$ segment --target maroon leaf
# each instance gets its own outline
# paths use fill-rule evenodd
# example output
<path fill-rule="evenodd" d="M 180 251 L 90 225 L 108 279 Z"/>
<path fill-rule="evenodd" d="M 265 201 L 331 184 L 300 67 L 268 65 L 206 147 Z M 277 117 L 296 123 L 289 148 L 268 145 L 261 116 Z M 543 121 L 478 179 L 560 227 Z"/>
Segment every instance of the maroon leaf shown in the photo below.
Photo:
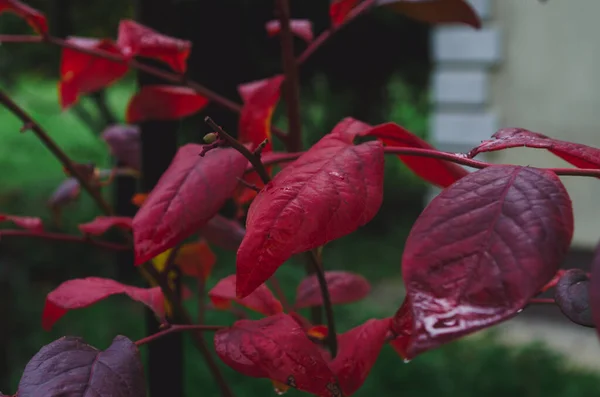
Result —
<path fill-rule="evenodd" d="M 225 149 L 219 148 L 208 151 L 204 157 L 200 156 L 203 146 L 195 144 L 187 144 L 179 149 L 170 166 L 160 179 L 136 215 L 133 221 L 135 264 L 139 265 L 181 242 L 207 223 L 217 212 L 231 195 L 237 184 L 237 179 L 243 175 L 248 162 L 237 150 L 229 148 Z"/>
<path fill-rule="evenodd" d="M 148 288 L 141 288 L 125 285 L 109 279 L 94 277 L 87 277 L 89 278 L 68 280 L 60 285 L 54 290 L 48 294 L 46 300 L 42 315 L 42 325 L 45 330 L 50 330 L 53 325 L 70 310 L 84 308 L 112 295 L 119 294 L 126 294 L 132 299 L 143 303 L 151 309 L 161 318 L 164 314 L 164 299 L 160 287 Z"/>
<path fill-rule="evenodd" d="M 467 1 L 463 0 L 377 0 L 377 3 L 413 19 L 433 24 L 454 23 L 459 23 L 468 25 L 477 28 L 481 28 L 481 21 L 472 7 Z"/>
<path fill-rule="evenodd" d="M 208 99 L 198 94 L 191 88 L 166 85 L 146 85 L 136 94 L 131 98 L 126 111 L 126 119 L 128 123 L 137 123 L 147 120 L 168 120 L 179 119 L 193 114 L 205 107 L 208 103 Z"/>
<path fill-rule="evenodd" d="M 289 166 L 283 169 L 257 196 L 250 206 L 247 219 L 247 230 L 237 255 L 237 293 L 239 297 L 245 297 L 274 274 L 278 267 L 293 255 L 318 247 L 352 232 L 372 219 L 378 211 L 382 201 L 384 157 L 381 142 L 369 142 L 354 146 L 348 137 L 333 133 L 326 136 Z"/>
<path fill-rule="evenodd" d="M 342 24 L 346 19 L 348 15 L 357 4 L 359 0 L 330 0 L 330 5 L 329 12 L 332 25 L 336 27 Z"/>
<path fill-rule="evenodd" d="M 577 269 L 568 269 L 560 279 L 556 287 L 555 294 L 555 301 L 565 316 L 575 323 L 589 327 L 594 327 L 590 303 L 589 283 L 590 281 L 585 271 Z"/>
<path fill-rule="evenodd" d="M 314 38 L 312 27 L 312 23 L 308 20 L 299 20 L 291 19 L 290 22 L 290 28 L 293 34 L 301 38 L 307 42 L 311 42 Z M 266 23 L 265 28 L 270 37 L 276 36 L 281 32 L 280 20 L 272 20 Z"/>
<path fill-rule="evenodd" d="M 341 304 L 354 302 L 362 299 L 367 296 L 370 291 L 370 284 L 362 275 L 344 271 L 326 271 L 325 275 L 332 304 Z M 297 309 L 306 307 L 322 305 L 322 297 L 319 284 L 316 275 L 311 275 L 303 280 L 299 285 L 297 289 L 295 306 Z"/>
<path fill-rule="evenodd" d="M 573 212 L 570 198 L 558 177 L 550 171 L 518 166 L 491 166 L 466 176 L 436 197 L 416 221 L 406 242 L 402 263 L 402 271 L 413 319 L 407 350 L 404 356 L 408 358 L 464 335 L 500 322 L 515 315 L 554 276 L 569 247 L 573 232 Z"/>
<path fill-rule="evenodd" d="M 18 216 L 4 214 L 0 214 L 0 223 L 5 222 L 11 222 L 16 225 L 20 227 L 31 231 L 38 232 L 43 231 L 43 223 L 41 219 L 36 217 Z"/>
<path fill-rule="evenodd" d="M 401 155 L 397 157 L 410 169 L 417 175 L 426 181 L 440 187 L 448 187 L 461 178 L 468 174 L 465 169 L 453 163 L 433 158 Z M 397 124 L 393 123 L 386 123 L 374 127 L 367 131 L 363 131 L 360 135 L 367 136 L 372 136 L 376 137 L 383 142 L 386 146 L 428 149 L 436 149 L 428 143 Z"/>
<path fill-rule="evenodd" d="M 555 155 L 572 164 L 579 168 L 591 168 L 595 169 L 600 168 L 600 149 L 595 148 L 580 144 L 554 139 L 539 133 L 517 128 L 506 128 L 498 131 L 493 135 L 491 140 L 483 141 L 480 145 L 469 152 L 468 157 L 474 157 L 481 152 L 488 152 L 501 150 L 509 148 L 520 147 L 539 148 L 548 150 Z"/>
<path fill-rule="evenodd" d="M 226 218 L 218 214 L 217 214 L 212 218 L 203 226 L 199 228 L 198 233 L 206 239 L 211 244 L 220 248 L 231 251 L 237 251 L 245 235 L 246 229 L 237 221 Z"/>
<path fill-rule="evenodd" d="M 79 228 L 82 233 L 92 235 L 98 236 L 106 233 L 109 229 L 113 227 L 120 228 L 124 230 L 132 230 L 132 217 L 116 216 L 98 216 L 92 221 L 84 224 L 80 224 Z"/>
<path fill-rule="evenodd" d="M 310 341 L 296 321 L 286 314 L 281 313 L 257 321 L 245 320 L 238 321 L 230 328 L 218 331 L 215 335 L 214 341 L 217 354 L 228 366 L 245 375 L 260 378 L 267 378 L 301 390 L 321 396 L 340 396 L 339 387 L 333 374 L 324 360 L 318 347 Z"/>
<path fill-rule="evenodd" d="M 390 325 L 390 319 L 371 319 L 365 323 L 346 332 L 338 336 L 339 349 L 339 353 L 329 364 L 337 379 L 345 396 L 349 396 L 355 393 L 362 385 L 366 379 L 372 367 L 375 363 L 384 344 Z"/>
<path fill-rule="evenodd" d="M 594 324 L 600 324 L 600 242 L 596 247 L 593 259 L 591 265 L 591 274 L 589 288 L 589 295 L 590 303 L 592 314 L 592 319 Z M 600 328 L 596 327 L 596 331 L 600 338 Z"/>
<path fill-rule="evenodd" d="M 18 397 L 64 396 L 75 397 L 93 396 L 140 397 L 146 397 L 146 386 L 144 376 L 144 371 L 139 352 L 135 344 L 124 336 L 116 336 L 107 350 L 101 351 L 86 343 L 83 339 L 74 337 L 63 337 L 43 347 L 27 364 L 19 384 Z"/>
<path fill-rule="evenodd" d="M 410 360 L 407 356 L 408 347 L 411 342 L 411 339 L 413 331 L 413 323 L 414 321 L 412 311 L 412 307 L 409 296 L 406 296 L 403 303 L 394 316 L 391 323 L 391 330 L 395 337 L 390 343 L 399 355 L 406 360 Z"/>
<path fill-rule="evenodd" d="M 76 103 L 79 95 L 91 93 L 106 87 L 123 77 L 128 71 L 127 63 L 114 61 L 88 54 L 68 48 L 63 48 L 61 58 L 59 91 L 61 107 L 65 109 Z M 111 40 L 105 39 L 101 40 L 91 38 L 69 37 L 66 42 L 87 49 L 100 50 L 115 55 L 123 55 L 121 51 Z"/>
<path fill-rule="evenodd" d="M 26 20 L 27 23 L 37 32 L 43 35 L 48 32 L 48 26 L 46 16 L 37 10 L 32 8 L 29 6 L 18 0 L 0 0 L 0 14 L 4 12 L 11 12 Z"/>
<path fill-rule="evenodd" d="M 191 50 L 191 42 L 164 35 L 148 27 L 131 20 L 122 20 L 120 23 L 117 44 L 126 56 L 138 56 L 156 59 L 164 62 L 177 72 L 184 73 L 187 68 L 186 62 Z"/>
<path fill-rule="evenodd" d="M 261 285 L 249 295 L 242 299 L 236 298 L 236 275 L 231 275 L 222 279 L 210 290 L 208 294 L 214 306 L 220 309 L 228 309 L 233 301 L 245 307 L 267 316 L 273 315 L 283 311 L 281 302 L 276 298 L 265 284 Z"/>
<path fill-rule="evenodd" d="M 121 163 L 126 166 L 139 171 L 141 168 L 141 156 L 140 135 L 140 131 L 139 127 L 132 125 L 113 125 L 104 130 L 102 134 L 102 139 L 106 142 L 110 149 L 112 155 Z"/>

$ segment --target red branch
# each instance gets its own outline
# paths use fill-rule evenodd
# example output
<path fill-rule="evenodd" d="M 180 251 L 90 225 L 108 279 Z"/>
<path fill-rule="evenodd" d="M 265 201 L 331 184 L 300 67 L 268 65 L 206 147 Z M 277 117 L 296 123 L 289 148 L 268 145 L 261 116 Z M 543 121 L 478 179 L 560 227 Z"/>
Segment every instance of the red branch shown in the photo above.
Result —
<path fill-rule="evenodd" d="M 65 242 L 89 244 L 101 248 L 112 250 L 121 251 L 130 250 L 131 246 L 127 244 L 112 243 L 106 241 L 94 240 L 87 236 L 79 236 L 61 233 L 41 232 L 25 230 L 2 229 L 0 232 L 0 239 L 6 237 L 23 237 L 38 238 L 46 240 L 61 241 Z"/>
<path fill-rule="evenodd" d="M 156 340 L 167 335 L 175 332 L 194 331 L 217 331 L 221 329 L 225 328 L 225 326 L 208 325 L 188 324 L 181 324 L 179 325 L 172 325 L 165 329 L 154 334 L 150 335 L 135 342 L 138 347 Z"/>

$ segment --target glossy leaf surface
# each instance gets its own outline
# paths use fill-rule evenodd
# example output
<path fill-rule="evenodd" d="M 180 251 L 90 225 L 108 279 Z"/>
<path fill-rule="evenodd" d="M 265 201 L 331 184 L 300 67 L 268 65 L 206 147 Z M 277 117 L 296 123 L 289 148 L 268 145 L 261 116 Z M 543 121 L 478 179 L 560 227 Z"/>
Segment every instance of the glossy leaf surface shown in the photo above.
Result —
<path fill-rule="evenodd" d="M 146 85 L 136 94 L 131 98 L 126 110 L 126 119 L 128 123 L 137 123 L 148 120 L 173 120 L 182 118 L 196 113 L 208 104 L 208 99 L 198 94 L 191 88 L 166 85 Z"/>
<path fill-rule="evenodd" d="M 164 299 L 160 287 L 148 288 L 141 288 L 122 284 L 114 280 L 96 277 L 90 277 L 86 278 L 69 280 L 61 284 L 55 289 L 47 295 L 45 304 L 42 315 L 42 325 L 45 330 L 50 330 L 53 325 L 70 310 L 84 308 L 110 296 L 118 294 L 126 294 L 132 299 L 141 302 L 150 308 L 161 318 L 164 313 Z"/>
<path fill-rule="evenodd" d="M 362 299 L 367 296 L 370 291 L 370 284 L 362 275 L 344 271 L 326 271 L 325 276 L 332 304 L 341 304 L 354 302 Z M 316 275 L 312 275 L 302 280 L 297 289 L 295 308 L 302 308 L 323 305 L 322 296 Z"/>
<path fill-rule="evenodd" d="M 63 337 L 43 347 L 27 364 L 19 384 L 18 397 L 64 396 L 73 397 L 108 396 L 117 397 L 146 397 L 146 385 L 144 377 L 144 371 L 139 352 L 135 344 L 124 336 L 117 336 L 106 350 L 102 351 L 86 343 L 83 339 L 74 337 Z"/>
<path fill-rule="evenodd" d="M 565 316 L 575 323 L 589 327 L 594 327 L 590 302 L 590 298 L 589 287 L 590 281 L 586 273 L 579 269 L 569 269 L 563 275 L 556 286 L 555 295 L 555 301 Z"/>
<path fill-rule="evenodd" d="M 513 317 L 553 277 L 566 254 L 573 234 L 573 214 L 571 201 L 563 185 L 554 173 L 539 169 L 516 166 L 491 166 L 464 177 L 435 198 L 416 221 L 407 240 L 402 262 L 402 271 L 411 310 L 404 311 L 413 318 L 412 327 L 405 357 L 411 358 L 418 354 L 464 335 Z"/>
<path fill-rule="evenodd" d="M 84 224 L 80 224 L 79 228 L 81 232 L 86 234 L 98 236 L 106 233 L 109 229 L 113 228 L 119 228 L 128 231 L 132 229 L 132 217 L 116 216 L 98 216 L 92 221 Z"/>
<path fill-rule="evenodd" d="M 228 309 L 233 301 L 247 308 L 268 316 L 283 312 L 282 303 L 274 296 L 269 288 L 264 284 L 261 285 L 250 294 L 244 298 L 238 299 L 236 295 L 236 275 L 231 275 L 220 280 L 209 292 L 209 296 L 214 306 L 220 309 Z"/>
<path fill-rule="evenodd" d="M 342 24 L 346 19 L 354 7 L 358 4 L 359 0 L 330 0 L 330 5 L 329 12 L 332 26 L 336 27 Z"/>
<path fill-rule="evenodd" d="M 195 144 L 188 144 L 179 148 L 170 166 L 160 179 L 134 218 L 133 225 L 135 249 L 135 264 L 139 265 L 181 242 L 207 223 L 219 210 L 238 184 L 237 178 L 242 176 L 248 162 L 237 150 L 229 148 L 225 149 L 219 148 L 211 150 L 203 157 L 199 156 L 204 146 Z"/>

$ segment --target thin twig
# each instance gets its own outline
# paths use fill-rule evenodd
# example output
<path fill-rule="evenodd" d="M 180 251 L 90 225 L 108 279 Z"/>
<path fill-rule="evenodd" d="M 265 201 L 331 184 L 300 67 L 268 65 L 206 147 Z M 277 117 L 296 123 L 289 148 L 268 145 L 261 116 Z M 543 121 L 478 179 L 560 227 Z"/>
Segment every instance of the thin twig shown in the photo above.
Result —
<path fill-rule="evenodd" d="M 192 331 L 217 331 L 226 327 L 222 326 L 208 325 L 199 325 L 195 324 L 191 325 L 185 324 L 180 325 L 172 325 L 169 327 L 156 333 L 143 338 L 135 342 L 136 346 L 141 346 L 156 340 L 169 334 L 177 332 Z"/>
<path fill-rule="evenodd" d="M 127 244 L 112 243 L 106 241 L 94 240 L 87 236 L 78 236 L 61 233 L 41 232 L 26 230 L 0 229 L 0 239 L 6 237 L 23 237 L 38 238 L 46 240 L 61 241 L 66 242 L 87 244 L 101 248 L 110 250 L 121 251 L 131 250 L 131 246 Z"/>
<path fill-rule="evenodd" d="M 239 183 L 240 183 L 243 185 L 247 188 L 256 192 L 260 192 L 261 189 L 257 186 L 246 181 L 242 178 L 240 178 L 238 177 L 237 179 Z"/>

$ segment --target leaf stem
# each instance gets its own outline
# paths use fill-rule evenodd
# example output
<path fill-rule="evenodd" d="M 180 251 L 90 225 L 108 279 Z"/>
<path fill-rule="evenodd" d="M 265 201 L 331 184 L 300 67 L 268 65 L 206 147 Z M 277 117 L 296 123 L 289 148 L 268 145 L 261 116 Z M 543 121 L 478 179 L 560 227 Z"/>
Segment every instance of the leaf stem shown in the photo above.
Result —
<path fill-rule="evenodd" d="M 217 331 L 226 327 L 222 326 L 210 325 L 199 325 L 195 324 L 191 325 L 185 324 L 180 324 L 178 325 L 172 325 L 165 329 L 161 331 L 143 338 L 135 342 L 138 347 L 146 344 L 156 340 L 167 335 L 175 332 L 194 331 Z"/>
<path fill-rule="evenodd" d="M 38 238 L 48 240 L 60 241 L 78 243 L 89 244 L 101 248 L 110 250 L 121 251 L 131 250 L 131 246 L 127 244 L 112 243 L 110 242 L 91 239 L 87 236 L 77 236 L 68 234 L 45 232 L 39 232 L 27 230 L 22 230 L 2 229 L 0 232 L 0 238 L 7 237 L 25 237 Z"/>

